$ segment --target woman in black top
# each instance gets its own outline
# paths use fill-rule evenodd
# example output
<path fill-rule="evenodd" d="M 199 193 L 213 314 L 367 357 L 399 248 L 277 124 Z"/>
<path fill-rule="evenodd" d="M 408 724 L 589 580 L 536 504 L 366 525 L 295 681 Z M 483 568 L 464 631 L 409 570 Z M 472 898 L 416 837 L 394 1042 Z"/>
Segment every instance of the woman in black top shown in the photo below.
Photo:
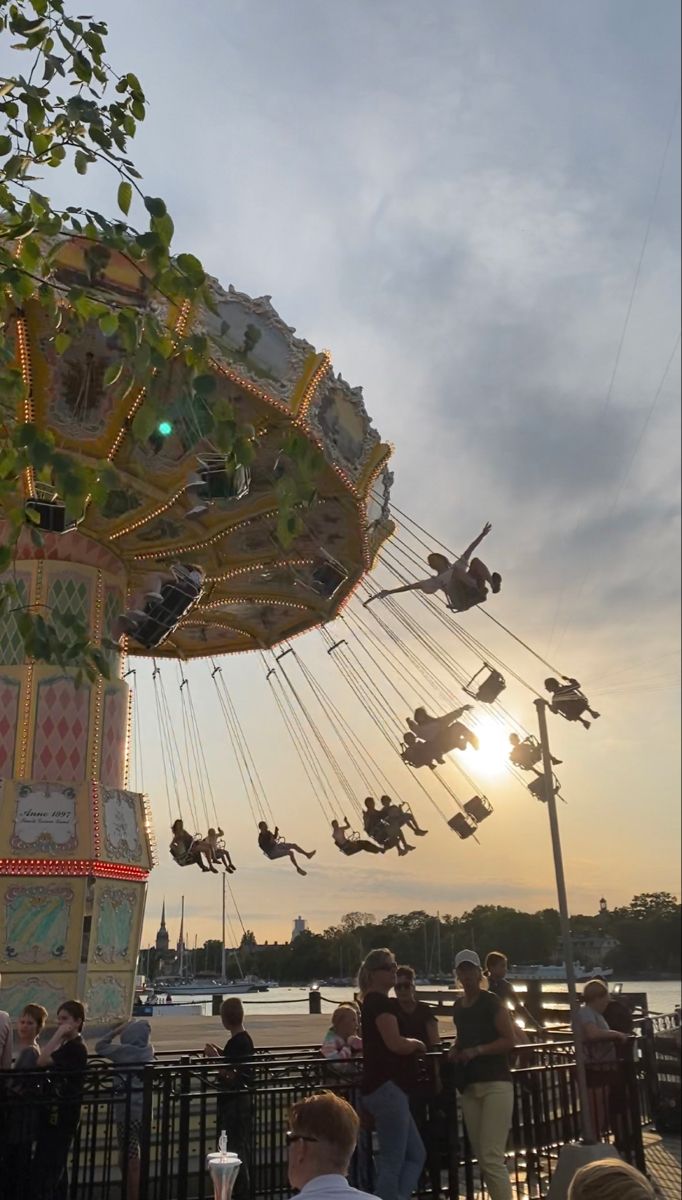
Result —
<path fill-rule="evenodd" d="M 364 1106 L 374 1119 L 379 1147 L 379 1157 L 375 1194 L 383 1200 L 409 1200 L 418 1184 L 425 1161 L 424 1146 L 412 1116 L 406 1091 L 410 1081 L 409 1063 L 414 1054 L 425 1054 L 426 1048 L 423 1041 L 400 1035 L 395 1001 L 388 996 L 395 983 L 397 967 L 395 956 L 386 948 L 371 951 L 360 968 L 358 983 L 362 1004 L 363 1070 L 362 1089 Z"/>
<path fill-rule="evenodd" d="M 36 1066 L 50 1068 L 55 1102 L 45 1107 L 41 1113 L 33 1165 L 34 1173 L 32 1196 L 37 1200 L 57 1200 L 66 1195 L 68 1184 L 67 1162 L 71 1145 L 79 1124 L 84 1074 L 87 1067 L 87 1049 L 81 1034 L 86 1013 L 83 1004 L 75 999 L 64 1002 L 57 1011 L 57 1030 L 40 1052 Z"/>
<path fill-rule="evenodd" d="M 482 989 L 483 975 L 479 957 L 474 951 L 464 950 L 457 955 L 455 963 L 456 977 L 464 991 L 464 996 L 456 1002 L 453 1015 L 458 1037 L 452 1055 L 461 1072 L 462 1109 L 469 1139 L 485 1180 L 490 1200 L 512 1200 L 511 1180 L 505 1164 L 505 1151 L 513 1114 L 514 1096 L 508 1057 L 515 1044 L 514 1029 L 509 1011 L 495 995 Z"/>

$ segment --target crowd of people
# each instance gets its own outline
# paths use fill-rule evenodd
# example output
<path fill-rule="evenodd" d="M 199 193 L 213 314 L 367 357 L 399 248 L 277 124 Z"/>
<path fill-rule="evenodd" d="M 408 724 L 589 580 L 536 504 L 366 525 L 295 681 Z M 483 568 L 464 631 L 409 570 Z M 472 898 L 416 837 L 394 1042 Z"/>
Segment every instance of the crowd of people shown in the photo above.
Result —
<path fill-rule="evenodd" d="M 423 1181 L 434 1200 L 442 1196 L 442 1146 L 447 1143 L 459 1159 L 456 1092 L 470 1147 L 491 1200 L 513 1200 L 512 1182 L 505 1159 L 515 1103 L 511 1064 L 528 1038 L 523 1029 L 537 1025 L 507 978 L 507 958 L 500 952 L 489 953 L 484 966 L 475 950 L 464 949 L 455 956 L 455 976 L 460 989 L 453 1007 L 454 1043 L 443 1050 L 439 1024 L 430 1006 L 418 998 L 413 967 L 400 965 L 388 947 L 370 951 L 358 972 L 358 1002 L 339 1004 L 320 1048 L 328 1091 L 308 1097 L 292 1107 L 286 1139 L 290 1183 L 308 1198 L 370 1196 L 349 1186 L 346 1178 L 361 1130 L 374 1134 L 377 1151 L 372 1195 L 383 1200 L 409 1200 Z M 88 1052 L 82 1036 L 86 1010 L 78 1000 L 70 1000 L 58 1007 L 55 1030 L 40 1044 L 48 1013 L 38 1004 L 26 1004 L 13 1029 L 8 1014 L 0 1012 L 0 1064 L 4 1100 L 21 1100 L 5 1105 L 0 1151 L 0 1172 L 12 1200 L 62 1200 L 67 1195 L 69 1154 L 79 1123 Z M 242 1161 L 233 1194 L 236 1200 L 246 1200 L 252 1192 L 254 1130 L 252 1089 L 256 1076 L 256 1047 L 244 1023 L 244 1006 L 237 996 L 222 1003 L 221 1020 L 228 1037 L 224 1045 L 206 1043 L 204 1058 L 221 1062 L 212 1077 L 217 1093 L 217 1132 L 225 1130 L 230 1148 Z M 144 1137 L 142 1069 L 156 1058 L 148 1020 L 121 1021 L 95 1043 L 95 1055 L 128 1070 L 113 1074 L 113 1118 L 127 1200 L 139 1197 L 141 1146 Z M 602 980 L 587 983 L 577 1022 L 586 1052 L 592 1113 L 598 1133 L 611 1125 L 618 1146 L 618 1097 L 624 1090 L 615 1071 L 630 1035 L 623 1006 L 611 998 Z M 573 1181 L 570 1200 L 654 1200 L 650 1183 L 626 1163 L 611 1159 L 580 1169 Z M 50 1088 L 38 1098 L 40 1069 L 48 1069 Z"/>

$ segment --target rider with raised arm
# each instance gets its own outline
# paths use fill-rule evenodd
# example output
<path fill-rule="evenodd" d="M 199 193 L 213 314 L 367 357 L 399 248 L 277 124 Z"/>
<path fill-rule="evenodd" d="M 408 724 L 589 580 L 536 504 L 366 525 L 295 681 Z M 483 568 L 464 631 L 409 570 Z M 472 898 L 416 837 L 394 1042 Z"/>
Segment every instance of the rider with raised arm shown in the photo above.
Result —
<path fill-rule="evenodd" d="M 441 590 L 445 594 L 448 604 L 453 610 L 463 612 L 486 601 L 488 594 L 488 585 L 494 594 L 500 593 L 501 585 L 501 574 L 492 572 L 480 558 L 471 558 L 474 551 L 491 530 L 493 526 L 487 522 L 482 531 L 467 548 L 464 553 L 452 563 L 443 555 L 435 552 L 428 555 L 427 561 L 436 575 L 391 589 L 384 589 L 365 601 L 365 606 L 374 600 L 416 589 L 427 594 L 434 594 Z"/>
<path fill-rule="evenodd" d="M 401 832 L 403 826 L 407 826 L 416 836 L 425 836 L 428 831 L 420 828 L 413 814 L 409 808 L 404 808 L 399 804 L 394 802 L 390 796 L 382 794 L 380 815 L 391 831 L 397 834 Z"/>
<path fill-rule="evenodd" d="M 301 868 L 296 860 L 294 852 L 301 854 L 308 859 L 312 859 L 317 851 L 307 852 L 298 845 L 293 843 L 288 843 L 283 840 L 279 841 L 279 828 L 275 827 L 274 832 L 270 830 L 266 821 L 260 821 L 258 825 L 259 830 L 258 841 L 259 847 L 268 858 L 273 861 L 282 858 L 288 857 L 297 871 L 299 875 L 305 876 L 307 872 Z"/>

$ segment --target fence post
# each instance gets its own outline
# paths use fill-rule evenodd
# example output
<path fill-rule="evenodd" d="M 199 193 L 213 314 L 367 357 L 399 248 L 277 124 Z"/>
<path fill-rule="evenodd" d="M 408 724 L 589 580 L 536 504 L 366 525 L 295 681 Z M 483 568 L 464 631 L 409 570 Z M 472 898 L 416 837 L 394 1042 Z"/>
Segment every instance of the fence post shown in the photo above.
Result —
<path fill-rule="evenodd" d="M 189 1069 L 189 1060 L 188 1056 L 181 1056 L 178 1134 L 178 1200 L 187 1200 L 189 1175 L 190 1105 L 191 1073 Z"/>
<path fill-rule="evenodd" d="M 309 1015 L 320 1015 L 322 1011 L 322 997 L 318 989 L 312 989 L 309 993 Z"/>
<path fill-rule="evenodd" d="M 153 1111 L 153 1101 L 154 1063 L 143 1065 L 142 1071 L 143 1087 L 140 1147 L 140 1187 L 139 1200 L 148 1200 L 149 1190 L 150 1169 Z"/>
<path fill-rule="evenodd" d="M 212 1016 L 221 1016 L 221 1009 L 223 1001 L 223 994 L 212 994 Z"/>

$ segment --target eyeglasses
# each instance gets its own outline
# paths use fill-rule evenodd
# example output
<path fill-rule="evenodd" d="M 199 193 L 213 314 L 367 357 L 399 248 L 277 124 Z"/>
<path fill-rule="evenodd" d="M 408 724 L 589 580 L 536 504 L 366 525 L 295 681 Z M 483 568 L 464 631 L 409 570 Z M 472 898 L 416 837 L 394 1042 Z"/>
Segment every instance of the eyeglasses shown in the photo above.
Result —
<path fill-rule="evenodd" d="M 287 1131 L 285 1135 L 286 1145 L 289 1147 L 297 1142 L 319 1143 L 319 1139 L 318 1138 L 301 1134 L 297 1134 L 291 1131 Z"/>

